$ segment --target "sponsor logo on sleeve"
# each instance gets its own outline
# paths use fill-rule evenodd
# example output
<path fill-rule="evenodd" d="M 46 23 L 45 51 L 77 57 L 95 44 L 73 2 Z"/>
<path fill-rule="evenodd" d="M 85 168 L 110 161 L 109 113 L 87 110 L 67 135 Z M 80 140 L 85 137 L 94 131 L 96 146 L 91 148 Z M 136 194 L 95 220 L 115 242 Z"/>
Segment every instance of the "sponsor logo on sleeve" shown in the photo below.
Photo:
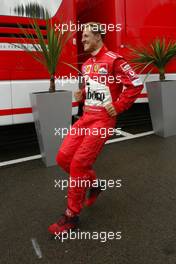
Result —
<path fill-rule="evenodd" d="M 133 70 L 130 65 L 126 62 L 124 62 L 124 63 L 120 65 L 120 67 L 122 70 L 128 77 L 134 86 L 136 87 L 143 84 L 142 83 L 142 82 L 138 76 Z"/>
<path fill-rule="evenodd" d="M 125 72 L 132 70 L 130 65 L 126 62 L 124 62 L 124 63 L 120 65 L 121 69 Z"/>
<path fill-rule="evenodd" d="M 139 86 L 143 84 L 140 78 L 133 80 L 132 83 L 135 87 Z"/>

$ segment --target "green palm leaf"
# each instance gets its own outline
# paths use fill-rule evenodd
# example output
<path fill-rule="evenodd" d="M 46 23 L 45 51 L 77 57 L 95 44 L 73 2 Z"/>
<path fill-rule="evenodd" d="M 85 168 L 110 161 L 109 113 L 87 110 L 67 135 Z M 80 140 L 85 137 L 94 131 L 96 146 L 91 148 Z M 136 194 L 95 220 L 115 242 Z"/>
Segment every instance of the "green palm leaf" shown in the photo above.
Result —
<path fill-rule="evenodd" d="M 155 39 L 152 43 L 151 42 L 147 48 L 138 49 L 130 48 L 131 51 L 133 55 L 133 59 L 130 61 L 134 63 L 136 69 L 142 69 L 142 72 L 148 68 L 151 73 L 155 66 L 156 69 L 157 67 L 160 77 L 160 81 L 165 80 L 165 69 L 168 63 L 175 57 L 176 57 L 176 42 L 172 41 L 170 41 L 167 45 L 165 38 L 161 39 Z M 152 64 L 154 67 L 151 69 Z"/>
<path fill-rule="evenodd" d="M 50 87 L 49 91 L 54 92 L 55 90 L 55 76 L 57 65 L 64 47 L 67 43 L 70 38 L 71 38 L 72 34 L 71 32 L 62 32 L 58 30 L 56 32 L 52 21 L 50 20 L 48 14 L 46 20 L 45 18 L 46 26 L 46 37 L 45 39 L 43 35 L 37 20 L 36 18 L 33 18 L 32 23 L 30 24 L 34 33 L 29 32 L 27 29 L 23 29 L 21 25 L 19 25 L 21 31 L 25 37 L 25 39 L 23 37 L 23 41 L 24 43 L 26 38 L 27 39 L 31 41 L 30 42 L 33 48 L 33 51 L 30 50 L 30 48 L 23 44 L 19 46 L 17 44 L 17 46 L 21 48 L 21 47 L 26 51 L 36 60 L 45 66 L 48 71 L 50 75 Z"/>

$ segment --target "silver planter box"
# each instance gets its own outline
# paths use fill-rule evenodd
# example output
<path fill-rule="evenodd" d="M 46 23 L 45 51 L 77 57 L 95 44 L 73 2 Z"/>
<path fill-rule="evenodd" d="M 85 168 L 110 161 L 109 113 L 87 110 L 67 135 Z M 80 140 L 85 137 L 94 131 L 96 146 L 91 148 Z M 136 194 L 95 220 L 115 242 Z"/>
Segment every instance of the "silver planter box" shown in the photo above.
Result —
<path fill-rule="evenodd" d="M 160 136 L 165 137 L 176 135 L 176 81 L 156 81 L 154 82 L 147 82 L 146 84 L 149 101 L 150 114 L 151 114 L 153 129 L 155 133 L 156 134 Z"/>
<path fill-rule="evenodd" d="M 63 139 L 61 132 L 63 128 L 65 133 L 70 128 L 72 115 L 72 92 L 70 91 L 61 90 L 54 93 L 44 92 L 31 94 L 31 102 L 34 121 L 40 149 L 41 154 L 44 162 L 47 167 L 51 166 L 56 165 L 56 155 L 61 144 Z"/>

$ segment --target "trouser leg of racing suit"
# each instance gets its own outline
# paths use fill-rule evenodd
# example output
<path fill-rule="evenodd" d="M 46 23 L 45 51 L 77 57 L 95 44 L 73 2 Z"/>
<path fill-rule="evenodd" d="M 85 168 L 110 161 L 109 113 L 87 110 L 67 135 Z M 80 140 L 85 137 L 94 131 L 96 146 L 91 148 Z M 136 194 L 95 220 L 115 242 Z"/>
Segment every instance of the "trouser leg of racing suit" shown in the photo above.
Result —
<path fill-rule="evenodd" d="M 57 156 L 57 162 L 66 172 L 70 173 L 68 192 L 68 204 L 67 208 L 74 214 L 79 214 L 82 208 L 87 188 L 87 181 L 91 182 L 96 179 L 96 174 L 92 167 L 105 142 L 109 138 L 108 129 L 115 126 L 115 119 L 110 117 L 106 114 L 95 117 L 95 114 L 89 114 L 85 113 L 82 118 L 74 124 L 72 128 L 88 128 L 89 133 L 87 132 L 83 134 L 78 134 L 78 130 L 74 135 L 68 134 L 64 140 L 62 145 Z M 71 181 L 74 182 L 74 188 L 70 183 Z M 104 129 L 104 133 L 102 133 L 102 129 Z"/>
<path fill-rule="evenodd" d="M 68 134 L 64 139 L 60 148 L 57 154 L 56 159 L 57 164 L 66 172 L 69 174 L 70 174 L 70 167 L 72 159 L 76 151 L 81 144 L 84 138 L 84 134 L 83 133 L 79 133 L 79 128 L 82 127 L 83 127 L 84 122 L 82 116 L 78 121 L 75 122 Z"/>

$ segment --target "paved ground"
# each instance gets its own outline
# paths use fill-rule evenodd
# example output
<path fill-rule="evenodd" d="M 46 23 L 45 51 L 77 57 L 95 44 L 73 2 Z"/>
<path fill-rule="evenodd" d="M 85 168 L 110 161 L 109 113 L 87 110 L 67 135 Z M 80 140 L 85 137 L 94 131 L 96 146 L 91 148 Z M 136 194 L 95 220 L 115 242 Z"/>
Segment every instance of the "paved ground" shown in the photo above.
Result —
<path fill-rule="evenodd" d="M 104 263 L 115 264 L 172 264 L 176 263 L 176 182 L 176 136 L 165 139 L 153 135 L 142 138 L 106 145 L 95 165 L 99 177 L 103 179 L 121 179 L 123 184 L 122 188 L 109 189 L 103 193 L 95 205 L 91 208 L 84 210 L 81 216 L 81 223 L 78 231 L 97 232 L 122 232 L 122 240 L 109 240 L 105 243 L 95 240 L 68 240 L 63 243 L 58 240 L 51 239 L 47 232 L 47 226 L 54 221 L 64 210 L 66 201 L 65 197 L 66 192 L 54 187 L 54 180 L 68 177 L 56 167 L 45 168 L 41 160 L 37 160 L 7 167 L 0 168 L 0 264 L 32 264 L 36 263 L 51 264 L 59 263 L 66 264 L 100 264 Z M 38 258 L 32 245 L 31 239 L 36 239 L 41 249 L 42 258 Z"/>
<path fill-rule="evenodd" d="M 8 133 L 4 136 L 4 141 L 2 137 L 1 143 L 3 143 L 3 145 L 0 144 L 0 162 L 8 161 L 31 156 L 40 154 L 40 151 L 37 138 L 36 132 L 34 126 L 34 125 L 29 126 L 29 124 L 26 124 L 26 129 L 23 128 L 23 132 L 22 134 L 20 129 L 24 124 L 14 128 L 12 126 L 6 130 L 10 132 Z M 126 126 L 117 126 L 119 129 L 120 127 L 122 131 L 133 134 L 137 134 L 145 132 L 152 131 L 153 130 L 152 125 L 147 123 L 147 124 L 138 125 L 136 126 L 132 125 Z M 115 135 L 111 137 L 111 139 L 120 137 Z M 21 140 L 21 135 L 25 134 L 23 135 L 25 135 L 23 140 Z M 2 134 L 0 130 L 0 135 Z M 7 142 L 7 138 L 8 140 L 8 145 Z"/>

